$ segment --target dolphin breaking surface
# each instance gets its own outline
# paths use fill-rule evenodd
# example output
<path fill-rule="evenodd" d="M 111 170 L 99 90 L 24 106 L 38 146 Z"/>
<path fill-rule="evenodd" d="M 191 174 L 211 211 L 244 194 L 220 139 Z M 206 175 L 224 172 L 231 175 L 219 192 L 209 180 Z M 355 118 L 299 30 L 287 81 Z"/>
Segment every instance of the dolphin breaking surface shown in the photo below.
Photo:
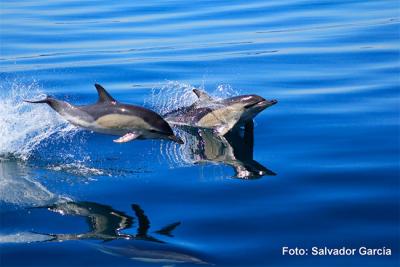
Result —
<path fill-rule="evenodd" d="M 0 120 L 5 119 L 0 130 L 8 138 L 2 138 L 3 144 L 0 148 L 0 157 L 6 158 L 27 160 L 32 156 L 48 169 L 85 177 L 89 175 L 109 175 L 114 171 L 103 167 L 94 162 L 97 156 L 87 153 L 88 140 L 89 134 L 85 134 L 85 131 L 79 131 L 80 128 L 66 122 L 63 118 L 46 107 L 41 105 L 32 105 L 22 102 L 23 99 L 32 98 L 36 95 L 43 95 L 43 90 L 37 83 L 23 84 L 14 82 L 10 84 L 12 91 L 0 100 L 4 108 L 8 109 L 10 114 L 4 113 Z M 212 97 L 188 84 L 173 82 L 169 82 L 160 88 L 158 94 L 153 91 L 150 97 L 145 100 L 144 105 L 160 113 L 173 114 L 173 107 L 178 110 L 194 106 L 198 109 L 211 110 L 216 107 L 221 107 L 224 99 L 236 99 L 241 97 L 239 92 L 226 85 L 219 85 L 212 93 Z M 184 124 L 175 129 L 188 145 L 178 146 L 168 142 L 160 143 L 159 149 L 155 149 L 154 152 L 160 151 L 162 157 L 169 162 L 170 168 L 174 168 L 194 165 L 200 162 L 210 164 L 214 163 L 231 165 L 229 159 L 229 149 L 224 150 L 224 157 L 211 157 L 207 154 L 201 153 L 196 144 L 205 140 L 220 140 L 218 132 L 204 132 L 205 128 L 198 128 L 203 133 L 199 135 L 192 131 L 191 134 L 185 130 Z M 56 160 L 50 159 L 54 153 L 47 151 L 52 142 L 65 142 L 68 149 L 61 151 L 63 159 Z M 247 167 L 239 172 L 238 164 L 235 168 L 235 177 L 251 178 L 258 172 L 248 171 Z M 99 98 L 115 101 L 113 97 L 98 84 Z M 218 142 L 210 142 L 214 146 L 219 143 L 224 147 L 229 148 L 231 142 Z M 10 124 L 10 118 L 19 113 L 18 120 Z M 99 155 L 98 160 L 105 161 L 103 156 Z M 203 136 L 216 136 L 202 140 Z M 185 114 L 179 114 L 184 118 L 190 118 Z M 234 158 L 240 158 L 241 151 Z M 235 154 L 242 150 L 235 149 Z M 262 169 L 260 173 L 266 173 Z M 199 161 L 199 157 L 204 159 Z M 192 130 L 196 128 L 191 126 Z"/>
<path fill-rule="evenodd" d="M 166 113 L 163 116 L 170 124 L 180 126 L 186 126 L 200 128 L 211 129 L 219 135 L 223 136 L 231 130 L 236 127 L 244 126 L 247 123 L 251 122 L 256 115 L 265 109 L 277 103 L 277 100 L 273 100 L 269 101 L 257 95 L 241 95 L 220 100 L 215 100 L 204 91 L 197 89 L 193 89 L 193 93 L 199 98 L 192 105 L 179 108 Z"/>
<path fill-rule="evenodd" d="M 68 121 L 74 125 L 100 133 L 115 135 L 123 136 L 113 141 L 120 143 L 127 142 L 136 139 L 164 139 L 171 140 L 178 143 L 183 143 L 179 137 L 175 136 L 170 126 L 160 115 L 153 111 L 139 106 L 121 103 L 116 100 L 99 84 L 95 84 L 99 97 L 97 103 L 89 105 L 76 106 L 64 101 L 58 100 L 48 96 L 44 99 L 40 100 L 25 100 L 25 102 L 32 103 L 46 103 Z"/>

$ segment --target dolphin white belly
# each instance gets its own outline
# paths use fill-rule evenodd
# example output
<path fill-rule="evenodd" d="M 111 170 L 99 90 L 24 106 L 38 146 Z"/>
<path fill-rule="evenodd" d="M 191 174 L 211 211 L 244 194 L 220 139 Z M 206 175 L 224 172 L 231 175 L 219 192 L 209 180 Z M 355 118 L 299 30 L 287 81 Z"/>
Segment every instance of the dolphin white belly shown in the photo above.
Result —
<path fill-rule="evenodd" d="M 190 106 L 182 107 L 164 114 L 165 119 L 170 123 L 177 126 L 192 127 L 211 129 L 219 135 L 223 136 L 235 127 L 240 127 L 250 121 L 260 112 L 266 108 L 277 103 L 276 99 L 269 101 L 257 95 L 245 95 L 233 97 L 221 100 L 213 100 L 211 96 L 208 95 L 203 91 L 195 89 L 193 91 L 199 99 Z"/>

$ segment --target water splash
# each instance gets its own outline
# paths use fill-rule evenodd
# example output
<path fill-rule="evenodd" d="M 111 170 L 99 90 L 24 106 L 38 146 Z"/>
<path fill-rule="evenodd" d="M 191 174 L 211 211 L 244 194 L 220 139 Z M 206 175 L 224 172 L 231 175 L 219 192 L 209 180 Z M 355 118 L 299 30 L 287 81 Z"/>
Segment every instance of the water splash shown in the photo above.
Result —
<path fill-rule="evenodd" d="M 206 91 L 212 97 L 217 100 L 219 99 L 231 97 L 239 94 L 239 91 L 235 90 L 228 84 L 223 84 L 219 85 L 212 91 L 205 89 L 203 85 L 201 88 L 186 83 L 175 81 L 167 81 L 167 83 L 160 86 L 152 89 L 151 96 L 145 100 L 144 104 L 150 108 L 161 114 L 164 114 L 177 108 L 190 105 L 194 103 L 197 99 L 196 95 L 192 91 L 196 88 Z"/>
<path fill-rule="evenodd" d="M 180 145 L 175 143 L 169 142 L 163 142 L 160 148 L 161 155 L 166 159 L 169 164 L 169 168 L 174 168 L 189 167 L 194 165 L 197 160 L 197 156 L 193 149 L 198 141 L 194 136 L 180 130 L 176 129 L 175 130 L 184 142 L 184 144 Z"/>
<path fill-rule="evenodd" d="M 164 114 L 175 109 L 193 104 L 197 100 L 197 96 L 192 92 L 196 87 L 187 83 L 184 83 L 176 81 L 168 81 L 167 83 L 157 88 L 153 88 L 151 96 L 145 100 L 145 105 L 161 114 Z M 184 145 L 180 145 L 170 142 L 161 142 L 160 149 L 161 156 L 168 161 L 170 168 L 185 167 L 193 166 L 199 159 L 194 150 L 197 145 L 198 140 L 193 136 L 175 127 L 174 132 L 184 140 Z M 214 90 L 210 91 L 206 89 L 202 86 L 201 90 L 206 91 L 212 98 L 217 100 L 239 95 L 240 92 L 228 84 L 219 84 Z"/>
<path fill-rule="evenodd" d="M 44 94 L 37 82 L 32 82 L 28 84 L 24 84 L 17 81 L 11 82 L 3 82 L 0 86 L 0 158 L 9 158 L 11 157 L 25 160 L 29 159 L 39 144 L 50 138 L 65 138 L 72 137 L 78 131 L 77 128 L 65 122 L 59 115 L 54 112 L 46 105 L 34 105 L 23 102 L 23 99 L 32 99 Z"/>
<path fill-rule="evenodd" d="M 111 173 L 99 168 L 91 167 L 86 165 L 87 162 L 84 160 L 81 161 L 77 160 L 78 161 L 68 163 L 56 164 L 51 164 L 45 167 L 48 169 L 54 171 L 60 171 L 77 176 L 86 177 L 91 180 L 96 180 L 91 176 L 97 176 L 104 175 L 111 176 Z"/>
<path fill-rule="evenodd" d="M 145 99 L 145 106 L 148 106 L 152 109 L 161 114 L 163 114 L 175 108 L 192 104 L 196 100 L 196 96 L 191 92 L 195 87 L 187 83 L 182 83 L 175 81 L 168 81 L 167 83 L 157 88 L 152 88 L 151 96 L 147 99 Z"/>
<path fill-rule="evenodd" d="M 116 172 L 128 172 L 132 170 L 108 170 L 107 164 L 107 160 L 90 149 L 90 142 L 86 142 L 90 134 L 88 131 L 83 131 L 67 122 L 64 119 L 45 104 L 35 104 L 25 103 L 23 99 L 39 99 L 44 97 L 43 91 L 36 81 L 27 83 L 23 83 L 17 80 L 2 80 L 0 86 L 0 166 L 2 161 L 14 161 L 22 165 L 34 164 L 36 166 L 52 171 L 63 173 L 78 180 L 86 182 L 94 180 L 93 176 L 111 176 Z"/>

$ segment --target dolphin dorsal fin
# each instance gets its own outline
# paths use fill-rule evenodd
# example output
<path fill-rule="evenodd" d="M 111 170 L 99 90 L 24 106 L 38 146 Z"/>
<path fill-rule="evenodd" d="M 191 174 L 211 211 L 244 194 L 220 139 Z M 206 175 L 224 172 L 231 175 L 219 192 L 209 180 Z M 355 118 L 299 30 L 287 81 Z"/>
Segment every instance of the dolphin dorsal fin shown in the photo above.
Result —
<path fill-rule="evenodd" d="M 132 204 L 131 207 L 135 213 L 136 216 L 138 220 L 137 236 L 140 237 L 142 237 L 147 236 L 148 230 L 150 227 L 150 222 L 148 218 L 145 214 L 144 212 L 138 204 Z"/>
<path fill-rule="evenodd" d="M 204 91 L 197 89 L 193 89 L 193 91 L 196 95 L 198 98 L 200 102 L 210 102 L 214 101 L 212 97 L 210 96 Z"/>
<path fill-rule="evenodd" d="M 97 90 L 99 98 L 98 97 L 98 102 L 116 102 L 116 101 L 101 85 L 96 83 L 95 86 Z"/>

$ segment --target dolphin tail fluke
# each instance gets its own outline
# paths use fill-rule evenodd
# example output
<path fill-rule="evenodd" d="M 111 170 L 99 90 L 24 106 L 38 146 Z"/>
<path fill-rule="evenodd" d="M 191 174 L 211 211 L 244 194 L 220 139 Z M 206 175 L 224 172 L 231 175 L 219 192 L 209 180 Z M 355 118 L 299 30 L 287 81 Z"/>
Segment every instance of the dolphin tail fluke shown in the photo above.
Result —
<path fill-rule="evenodd" d="M 164 235 L 171 237 L 173 237 L 172 232 L 175 228 L 181 224 L 181 222 L 177 222 L 173 223 L 164 227 L 161 229 L 157 231 L 156 232 L 156 233 Z"/>
<path fill-rule="evenodd" d="M 29 100 L 25 99 L 22 101 L 29 103 L 45 103 L 49 104 L 50 102 L 50 97 L 46 96 L 46 98 L 39 100 Z"/>
<path fill-rule="evenodd" d="M 45 103 L 49 105 L 54 110 L 62 115 L 62 114 L 70 112 L 70 111 L 73 107 L 72 105 L 64 101 L 61 101 L 53 98 L 49 96 L 47 96 L 43 99 L 37 100 L 23 100 L 24 102 L 37 104 L 38 103 Z"/>
<path fill-rule="evenodd" d="M 49 96 L 47 96 L 43 99 L 37 100 L 28 100 L 24 99 L 23 101 L 29 103 L 35 103 L 33 104 L 41 103 L 45 103 L 49 105 L 50 107 L 54 109 L 58 112 L 59 112 L 60 107 L 64 106 L 61 104 L 64 102 L 55 99 Z"/>

